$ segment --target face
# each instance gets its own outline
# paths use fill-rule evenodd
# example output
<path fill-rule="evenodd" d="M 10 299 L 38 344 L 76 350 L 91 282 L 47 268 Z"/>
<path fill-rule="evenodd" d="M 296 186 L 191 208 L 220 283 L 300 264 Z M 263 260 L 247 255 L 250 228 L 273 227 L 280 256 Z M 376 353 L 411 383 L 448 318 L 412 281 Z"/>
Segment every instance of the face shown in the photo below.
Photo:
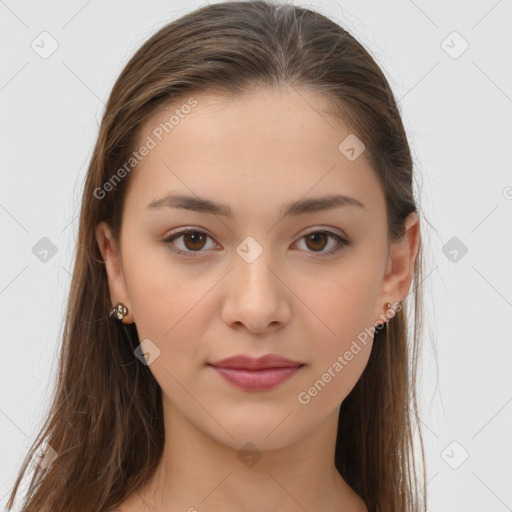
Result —
<path fill-rule="evenodd" d="M 357 158 L 338 147 L 352 132 L 327 116 L 328 105 L 323 98 L 305 90 L 285 89 L 262 89 L 243 99 L 202 93 L 151 116 L 140 131 L 137 148 L 152 146 L 131 173 L 124 209 L 120 241 L 114 241 L 106 224 L 98 225 L 96 235 L 106 263 L 112 305 L 122 301 L 130 311 L 123 321 L 136 324 L 151 370 L 163 390 L 165 407 L 210 437 L 237 449 L 250 440 L 260 449 L 273 449 L 298 441 L 338 411 L 340 405 L 361 376 L 370 355 L 375 324 L 385 312 L 384 303 L 403 300 L 409 288 L 418 232 L 397 245 L 389 245 L 383 190 L 363 151 Z M 256 358 L 270 353 L 301 363 L 298 369 L 262 371 L 250 381 L 268 388 L 243 388 L 224 377 L 232 374 L 247 383 L 257 372 L 217 370 L 210 364 L 238 354 Z M 179 114 L 174 120 L 172 129 L 161 130 L 178 108 Z M 207 198 L 211 208 L 191 209 Z M 194 200 L 170 199 L 169 195 L 188 195 Z M 406 227 L 416 225 L 412 216 Z M 214 210 L 210 204 L 224 205 Z"/>

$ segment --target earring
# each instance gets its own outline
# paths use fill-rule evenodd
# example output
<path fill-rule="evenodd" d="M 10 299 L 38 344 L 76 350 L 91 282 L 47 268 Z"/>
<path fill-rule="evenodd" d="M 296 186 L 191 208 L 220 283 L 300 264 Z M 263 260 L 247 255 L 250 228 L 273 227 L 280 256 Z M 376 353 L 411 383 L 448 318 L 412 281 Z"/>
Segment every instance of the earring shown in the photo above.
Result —
<path fill-rule="evenodd" d="M 128 312 L 127 308 L 121 303 L 118 303 L 116 307 L 111 310 L 109 314 L 109 317 L 115 317 L 119 320 L 122 320 L 124 317 Z"/>
<path fill-rule="evenodd" d="M 376 329 L 380 329 L 384 328 L 387 324 L 389 320 L 389 319 L 381 323 L 378 323 L 375 325 Z M 393 305 L 389 302 L 387 302 L 384 304 L 384 308 L 387 310 L 389 310 L 392 306 Z"/>

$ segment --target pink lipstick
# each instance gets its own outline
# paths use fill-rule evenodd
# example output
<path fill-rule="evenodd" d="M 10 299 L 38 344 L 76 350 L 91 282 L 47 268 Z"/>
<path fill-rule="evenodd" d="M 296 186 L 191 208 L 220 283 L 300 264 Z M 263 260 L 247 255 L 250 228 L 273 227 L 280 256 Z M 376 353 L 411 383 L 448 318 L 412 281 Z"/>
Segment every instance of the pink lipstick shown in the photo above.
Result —
<path fill-rule="evenodd" d="M 296 374 L 304 364 L 273 354 L 268 354 L 259 358 L 255 358 L 244 355 L 238 355 L 209 364 L 215 370 L 225 379 L 232 384 L 242 389 L 249 391 L 263 391 L 273 389 L 286 381 Z"/>

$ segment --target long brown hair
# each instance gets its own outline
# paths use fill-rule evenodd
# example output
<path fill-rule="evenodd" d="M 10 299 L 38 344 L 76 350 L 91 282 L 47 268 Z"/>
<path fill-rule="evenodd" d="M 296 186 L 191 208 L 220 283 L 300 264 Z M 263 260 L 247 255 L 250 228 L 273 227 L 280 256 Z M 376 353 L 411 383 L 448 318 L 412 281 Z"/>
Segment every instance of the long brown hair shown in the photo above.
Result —
<path fill-rule="evenodd" d="M 404 233 L 404 220 L 417 207 L 413 194 L 413 161 L 396 101 L 383 72 L 362 45 L 342 27 L 318 12 L 292 5 L 255 1 L 238 1 L 206 5 L 164 26 L 144 43 L 123 69 L 113 88 L 104 113 L 84 185 L 76 253 L 63 334 L 58 379 L 48 416 L 20 471 L 9 499 L 10 510 L 28 468 L 34 471 L 22 503 L 27 512 L 51 511 L 95 512 L 116 509 L 130 493 L 143 485 L 154 473 L 163 451 L 164 435 L 161 389 L 147 366 L 141 364 L 133 354 L 139 344 L 135 324 L 121 324 L 107 318 L 111 305 L 104 263 L 95 238 L 95 227 L 100 221 L 108 221 L 117 239 L 120 231 L 125 192 L 130 181 L 129 172 L 124 179 L 113 179 L 134 151 L 140 125 L 151 113 L 196 93 L 215 90 L 235 95 L 249 93 L 257 86 L 288 85 L 321 93 L 332 104 L 332 114 L 345 122 L 363 143 L 385 194 L 390 240 L 396 240 Z M 383 329 L 377 330 L 371 356 L 363 374 L 340 408 L 335 463 L 344 480 L 365 500 L 369 511 L 415 512 L 426 507 L 425 463 L 416 396 L 416 381 L 422 319 L 422 256 L 421 243 L 413 275 L 414 329 L 409 337 L 406 303 Z M 45 444 L 55 450 L 57 456 L 48 467 L 32 462 Z M 422 481 L 418 482 L 414 444 L 415 431 L 419 434 Z M 113 188 L 100 197 L 99 191 L 108 181 Z"/>

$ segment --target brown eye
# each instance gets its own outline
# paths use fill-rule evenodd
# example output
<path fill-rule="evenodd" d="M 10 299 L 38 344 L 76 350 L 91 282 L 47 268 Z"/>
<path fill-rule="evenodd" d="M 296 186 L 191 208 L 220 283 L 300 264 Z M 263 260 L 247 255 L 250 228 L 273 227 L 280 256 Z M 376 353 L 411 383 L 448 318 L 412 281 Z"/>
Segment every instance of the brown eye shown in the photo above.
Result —
<path fill-rule="evenodd" d="M 172 250 L 178 254 L 192 257 L 199 256 L 201 252 L 207 252 L 203 249 L 207 244 L 207 240 L 212 238 L 208 234 L 198 230 L 189 229 L 174 234 L 163 240 L 164 245 L 170 245 Z M 180 247 L 175 247 L 175 241 L 180 241 Z"/>
<path fill-rule="evenodd" d="M 210 236 L 206 233 L 198 230 L 188 229 L 171 235 L 163 240 L 164 245 L 170 245 L 172 250 L 176 253 L 181 255 L 193 257 L 198 256 L 203 252 L 208 252 L 204 249 L 207 245 L 208 239 L 212 240 Z M 306 252 L 317 253 L 322 256 L 336 253 L 345 247 L 351 244 L 351 242 L 332 232 L 324 230 L 320 230 L 305 234 L 300 239 L 301 243 L 304 239 L 306 247 Z M 329 250 L 323 250 L 329 246 L 329 241 L 335 241 L 334 247 L 330 247 Z M 181 240 L 181 248 L 175 246 L 175 241 Z"/>
<path fill-rule="evenodd" d="M 316 232 L 311 234 L 310 234 L 305 237 L 307 246 L 311 249 L 315 251 L 322 251 L 328 241 L 329 237 L 323 232 Z"/>
<path fill-rule="evenodd" d="M 182 235 L 183 237 L 183 242 L 186 248 L 193 251 L 195 250 L 199 250 L 203 248 L 205 244 L 206 238 L 204 234 L 200 232 L 191 231 Z"/>
<path fill-rule="evenodd" d="M 305 233 L 299 241 L 305 240 L 306 252 L 318 253 L 322 256 L 336 253 L 346 246 L 350 245 L 351 242 L 332 232 L 324 230 Z M 334 247 L 329 247 L 329 240 L 333 240 L 335 242 Z M 324 250 L 327 246 L 329 250 Z"/>

